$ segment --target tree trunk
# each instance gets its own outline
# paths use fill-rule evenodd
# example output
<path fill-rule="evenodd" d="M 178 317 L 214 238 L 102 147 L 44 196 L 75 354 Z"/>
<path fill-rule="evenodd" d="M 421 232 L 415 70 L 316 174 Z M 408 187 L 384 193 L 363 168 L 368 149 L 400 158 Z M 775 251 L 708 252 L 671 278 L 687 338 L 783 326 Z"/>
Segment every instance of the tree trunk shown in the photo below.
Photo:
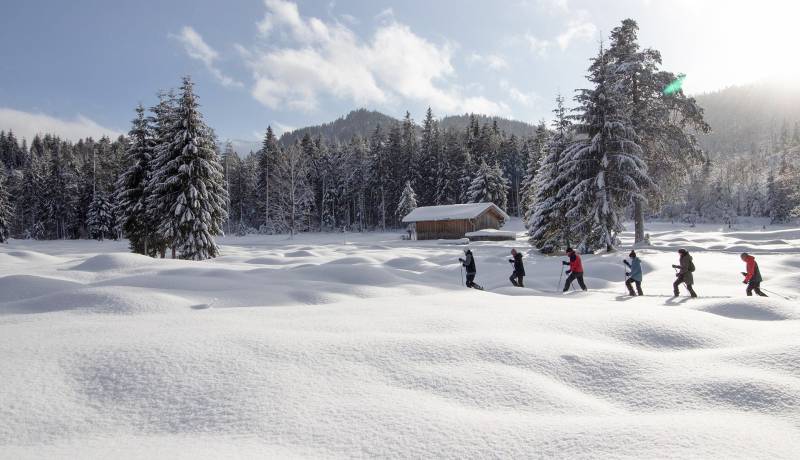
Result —
<path fill-rule="evenodd" d="M 638 243 L 644 242 L 645 238 L 644 223 L 644 218 L 643 214 L 644 210 L 644 206 L 643 199 L 634 199 L 634 214 L 635 236 L 635 244 Z"/>

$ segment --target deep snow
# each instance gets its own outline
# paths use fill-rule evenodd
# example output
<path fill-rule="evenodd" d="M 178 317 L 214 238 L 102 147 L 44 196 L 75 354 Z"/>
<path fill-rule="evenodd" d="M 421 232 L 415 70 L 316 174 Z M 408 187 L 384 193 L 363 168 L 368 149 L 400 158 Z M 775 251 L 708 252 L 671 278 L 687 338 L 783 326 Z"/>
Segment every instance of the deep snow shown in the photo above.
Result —
<path fill-rule="evenodd" d="M 800 262 L 800 229 L 723 231 L 711 226 L 690 229 L 666 224 L 651 224 L 652 247 L 637 249 L 643 261 L 645 298 L 624 297 L 622 257 L 629 251 L 584 257 L 589 292 L 556 293 L 561 258 L 536 255 L 521 241 L 471 243 L 484 293 L 463 288 L 458 258 L 465 246 L 445 241 L 402 241 L 398 233 L 347 234 L 222 238 L 222 258 L 205 262 L 157 260 L 126 253 L 125 242 L 62 241 L 50 242 L 13 241 L 0 247 L 0 456 L 10 458 L 391 457 L 635 457 L 798 458 L 800 452 L 800 310 L 797 302 Z M 698 299 L 670 298 L 677 247 L 689 247 L 695 258 Z M 754 252 L 765 278 L 764 287 L 787 298 L 745 298 L 738 251 Z M 524 249 L 527 276 L 524 289 L 510 287 L 509 248 Z"/>

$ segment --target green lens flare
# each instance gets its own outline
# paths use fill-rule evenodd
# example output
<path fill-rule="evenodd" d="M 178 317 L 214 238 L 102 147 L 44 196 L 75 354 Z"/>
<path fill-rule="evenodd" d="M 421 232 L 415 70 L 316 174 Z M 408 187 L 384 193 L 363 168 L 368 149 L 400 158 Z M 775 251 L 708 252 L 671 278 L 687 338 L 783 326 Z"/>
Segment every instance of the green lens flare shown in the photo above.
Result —
<path fill-rule="evenodd" d="M 679 74 L 677 78 L 668 85 L 662 91 L 664 95 L 671 95 L 681 90 L 684 81 L 687 75 L 683 74 Z"/>

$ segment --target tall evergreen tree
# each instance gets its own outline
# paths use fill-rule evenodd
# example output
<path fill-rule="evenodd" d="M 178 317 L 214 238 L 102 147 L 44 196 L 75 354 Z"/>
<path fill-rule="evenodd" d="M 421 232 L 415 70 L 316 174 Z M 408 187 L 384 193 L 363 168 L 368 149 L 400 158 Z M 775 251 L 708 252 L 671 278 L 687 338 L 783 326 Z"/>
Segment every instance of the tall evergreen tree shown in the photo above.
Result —
<path fill-rule="evenodd" d="M 637 143 L 638 139 L 624 110 L 624 100 L 618 91 L 619 86 L 602 46 L 600 52 L 591 65 L 588 80 L 596 86 L 592 89 L 580 90 L 575 100 L 579 103 L 576 130 L 586 137 L 576 141 L 566 149 L 559 165 L 560 174 L 565 180 L 564 188 L 559 192 L 559 199 L 569 199 L 570 207 L 566 214 L 572 231 L 581 238 L 581 247 L 589 250 L 604 246 L 608 251 L 612 250 L 617 241 L 617 235 L 622 229 L 622 220 L 624 209 L 633 199 L 642 199 L 644 189 L 652 184 L 646 166 L 640 157 L 641 149 Z"/>
<path fill-rule="evenodd" d="M 421 140 L 412 163 L 413 183 L 414 187 L 420 191 L 419 196 L 420 203 L 425 206 L 431 205 L 436 202 L 437 188 L 437 168 L 439 164 L 441 151 L 441 142 L 438 124 L 434 118 L 430 106 L 426 113 L 426 117 L 423 123 Z"/>
<path fill-rule="evenodd" d="M 469 188 L 469 202 L 474 203 L 493 203 L 502 209 L 506 209 L 507 205 L 507 194 L 508 184 L 497 164 L 490 168 L 483 160 Z"/>
<path fill-rule="evenodd" d="M 643 193 L 637 193 L 634 197 L 635 242 L 644 240 L 644 209 L 647 202 L 646 195 L 650 197 L 649 204 L 655 205 L 674 192 L 675 184 L 684 185 L 686 181 L 686 171 L 703 160 L 702 153 L 697 145 L 693 132 L 707 133 L 710 129 L 703 117 L 703 111 L 693 98 L 686 97 L 682 91 L 667 93 L 663 90 L 678 78 L 674 73 L 658 70 L 662 62 L 660 51 L 652 49 L 640 49 L 638 42 L 638 25 L 633 19 L 625 19 L 621 25 L 612 30 L 610 47 L 606 50 L 603 62 L 614 78 L 619 100 L 619 109 L 628 119 L 638 138 L 637 142 L 641 149 L 640 156 L 653 174 L 651 184 Z"/>
<path fill-rule="evenodd" d="M 7 183 L 4 172 L 0 169 L 0 243 L 7 243 L 9 238 L 12 220 L 12 212 L 9 194 L 7 188 Z"/>
<path fill-rule="evenodd" d="M 222 234 L 222 224 L 227 217 L 226 210 L 227 197 L 224 186 L 223 172 L 215 147 L 213 133 L 203 121 L 191 79 L 185 76 L 181 89 L 181 95 L 175 110 L 169 146 L 161 151 L 158 160 L 159 168 L 153 171 L 152 183 L 156 184 L 150 202 L 158 203 L 161 210 L 157 231 L 166 240 L 171 240 L 173 251 L 178 251 L 182 259 L 201 260 L 216 257 L 219 251 L 213 236 Z"/>
<path fill-rule="evenodd" d="M 530 243 L 539 249 L 555 250 L 570 245 L 570 232 L 566 214 L 570 207 L 570 203 L 565 196 L 559 197 L 559 193 L 565 185 L 568 178 L 562 175 L 560 171 L 561 159 L 565 151 L 572 141 L 571 128 L 571 122 L 567 115 L 563 96 L 558 95 L 556 99 L 556 107 L 553 111 L 554 115 L 553 126 L 553 135 L 548 144 L 544 155 L 540 158 L 538 167 L 531 184 L 527 189 L 526 195 L 530 204 L 529 210 L 525 217 L 525 223 L 529 229 Z"/>
<path fill-rule="evenodd" d="M 407 181 L 405 185 L 398 204 L 397 207 L 397 215 L 400 220 L 407 215 L 412 211 L 417 208 L 417 204 L 416 195 L 413 189 L 410 181 Z"/>
<path fill-rule="evenodd" d="M 273 192 L 279 152 L 278 140 L 270 126 L 268 125 L 263 141 L 261 150 L 258 151 L 257 194 L 259 208 L 263 217 L 260 227 L 263 233 L 272 233 L 277 230 L 276 223 L 272 216 L 275 205 L 272 200 L 272 192 Z"/>
<path fill-rule="evenodd" d="M 153 255 L 153 247 L 148 244 L 148 240 L 154 229 L 147 212 L 147 185 L 151 175 L 150 167 L 152 166 L 154 141 L 153 136 L 153 129 L 141 103 L 136 109 L 136 117 L 132 122 L 132 127 L 129 133 L 129 142 L 123 162 L 125 168 L 117 181 L 116 189 L 117 213 L 120 226 L 123 233 L 130 242 L 130 248 L 133 252 L 146 255 Z"/>
<path fill-rule="evenodd" d="M 112 206 L 104 192 L 98 191 L 91 203 L 88 210 L 87 221 L 87 225 L 91 238 L 102 241 L 107 238 L 113 237 L 114 233 L 113 229 L 114 219 Z"/>

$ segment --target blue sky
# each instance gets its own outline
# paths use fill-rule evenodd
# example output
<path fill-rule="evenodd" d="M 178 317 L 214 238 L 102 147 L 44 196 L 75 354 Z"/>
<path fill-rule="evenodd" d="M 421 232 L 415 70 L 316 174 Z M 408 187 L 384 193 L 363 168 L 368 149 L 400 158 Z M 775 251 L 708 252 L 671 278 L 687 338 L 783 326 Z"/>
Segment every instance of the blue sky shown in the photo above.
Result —
<path fill-rule="evenodd" d="M 42 129 L 73 138 L 127 131 L 136 104 L 153 105 L 157 90 L 177 86 L 183 74 L 193 75 L 206 119 L 222 139 L 231 139 L 243 146 L 258 139 L 268 124 L 280 131 L 333 120 L 354 108 L 366 107 L 399 117 L 408 109 L 417 121 L 430 104 L 438 116 L 472 111 L 500 115 L 531 122 L 549 117 L 553 99 L 559 91 L 570 97 L 574 89 L 583 86 L 587 60 L 596 52 L 600 38 L 628 16 L 640 22 L 640 43 L 662 50 L 666 70 L 687 73 L 686 90 L 697 93 L 774 76 L 795 76 L 800 68 L 795 49 L 795 21 L 800 15 L 796 1 L 642 0 L 601 1 L 561 0 L 454 1 L 315 1 L 261 0 L 224 2 L 205 0 L 141 0 L 137 2 L 82 0 L 72 2 L 31 0 L 6 3 L 0 21 L 0 129 L 14 129 L 22 138 Z"/>

